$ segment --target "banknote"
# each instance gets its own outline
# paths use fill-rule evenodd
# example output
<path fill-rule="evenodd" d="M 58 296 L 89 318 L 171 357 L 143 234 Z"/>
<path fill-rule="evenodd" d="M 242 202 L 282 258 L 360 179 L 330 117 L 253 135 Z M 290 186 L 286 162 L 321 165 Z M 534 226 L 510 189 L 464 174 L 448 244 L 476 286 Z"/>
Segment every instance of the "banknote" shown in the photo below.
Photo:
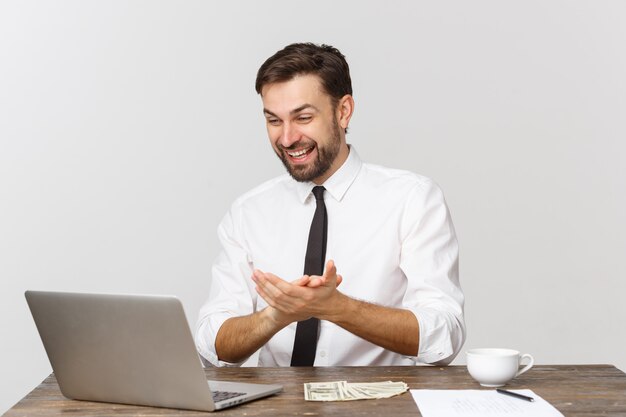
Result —
<path fill-rule="evenodd" d="M 406 392 L 409 387 L 403 382 L 384 381 L 382 382 L 358 382 L 350 383 L 346 381 L 334 381 L 330 382 L 316 382 L 304 384 L 304 392 L 305 400 L 310 401 L 345 401 L 367 399 L 377 399 L 388 398 Z"/>

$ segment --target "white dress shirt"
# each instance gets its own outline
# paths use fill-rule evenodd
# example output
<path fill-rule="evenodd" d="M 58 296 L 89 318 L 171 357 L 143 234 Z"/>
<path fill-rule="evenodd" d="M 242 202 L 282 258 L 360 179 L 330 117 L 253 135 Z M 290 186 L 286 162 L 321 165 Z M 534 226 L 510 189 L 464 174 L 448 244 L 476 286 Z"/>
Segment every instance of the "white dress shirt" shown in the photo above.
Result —
<path fill-rule="evenodd" d="M 348 159 L 324 184 L 324 198 L 328 216 L 328 227 L 326 259 L 333 259 L 344 280 L 337 289 L 350 297 L 384 306 L 407 309 L 414 313 L 419 323 L 419 351 L 416 357 L 399 354 L 373 344 L 330 322 L 321 320 L 314 366 L 399 365 L 413 365 L 419 363 L 448 364 L 457 355 L 465 339 L 463 308 L 464 298 L 458 278 L 458 245 L 450 215 L 441 190 L 430 179 L 406 171 L 390 169 L 362 162 L 352 146 Z M 214 339 L 225 320 L 262 310 L 268 304 L 256 293 L 251 271 L 256 268 L 290 281 L 302 276 L 309 229 L 316 205 L 312 190 L 315 184 L 297 182 L 286 174 L 261 185 L 237 199 L 218 227 L 218 234 L 222 249 L 213 266 L 209 298 L 200 310 L 196 339 L 198 351 L 210 364 L 217 366 L 241 365 L 218 361 Z M 289 366 L 294 342 L 296 322 L 277 333 L 260 351 L 259 366 Z"/>

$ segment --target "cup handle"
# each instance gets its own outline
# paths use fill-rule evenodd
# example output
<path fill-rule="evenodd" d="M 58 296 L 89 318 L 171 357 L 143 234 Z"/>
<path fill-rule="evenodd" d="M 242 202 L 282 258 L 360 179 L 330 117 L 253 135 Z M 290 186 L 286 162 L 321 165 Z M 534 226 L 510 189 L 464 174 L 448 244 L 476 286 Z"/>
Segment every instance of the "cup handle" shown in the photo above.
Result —
<path fill-rule="evenodd" d="M 529 354 L 522 354 L 519 360 L 519 362 L 520 366 L 524 358 L 528 358 L 529 362 L 524 368 L 520 370 L 516 373 L 515 377 L 517 377 L 521 375 L 527 371 L 533 366 L 534 362 L 534 358 Z"/>

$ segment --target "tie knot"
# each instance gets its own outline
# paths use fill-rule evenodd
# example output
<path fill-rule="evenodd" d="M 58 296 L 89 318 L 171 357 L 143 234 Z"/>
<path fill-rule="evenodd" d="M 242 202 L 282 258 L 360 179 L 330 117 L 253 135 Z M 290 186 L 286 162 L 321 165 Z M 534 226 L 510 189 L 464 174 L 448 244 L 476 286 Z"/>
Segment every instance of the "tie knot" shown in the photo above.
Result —
<path fill-rule="evenodd" d="M 318 200 L 323 200 L 323 196 L 325 189 L 323 186 L 315 186 L 312 191 L 317 201 Z"/>

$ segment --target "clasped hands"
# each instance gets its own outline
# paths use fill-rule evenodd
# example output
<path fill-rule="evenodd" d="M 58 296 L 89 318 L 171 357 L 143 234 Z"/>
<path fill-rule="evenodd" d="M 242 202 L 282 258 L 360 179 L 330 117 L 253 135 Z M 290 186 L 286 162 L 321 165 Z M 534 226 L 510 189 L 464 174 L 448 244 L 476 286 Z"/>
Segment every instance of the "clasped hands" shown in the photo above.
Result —
<path fill-rule="evenodd" d="M 306 320 L 311 317 L 324 318 L 332 315 L 339 306 L 339 298 L 341 294 L 336 290 L 343 278 L 338 274 L 334 261 L 328 260 L 323 276 L 305 275 L 293 281 L 289 282 L 271 273 L 254 270 L 252 278 L 256 285 L 256 291 L 268 304 L 268 312 L 273 320 L 283 326 L 296 321 Z"/>

